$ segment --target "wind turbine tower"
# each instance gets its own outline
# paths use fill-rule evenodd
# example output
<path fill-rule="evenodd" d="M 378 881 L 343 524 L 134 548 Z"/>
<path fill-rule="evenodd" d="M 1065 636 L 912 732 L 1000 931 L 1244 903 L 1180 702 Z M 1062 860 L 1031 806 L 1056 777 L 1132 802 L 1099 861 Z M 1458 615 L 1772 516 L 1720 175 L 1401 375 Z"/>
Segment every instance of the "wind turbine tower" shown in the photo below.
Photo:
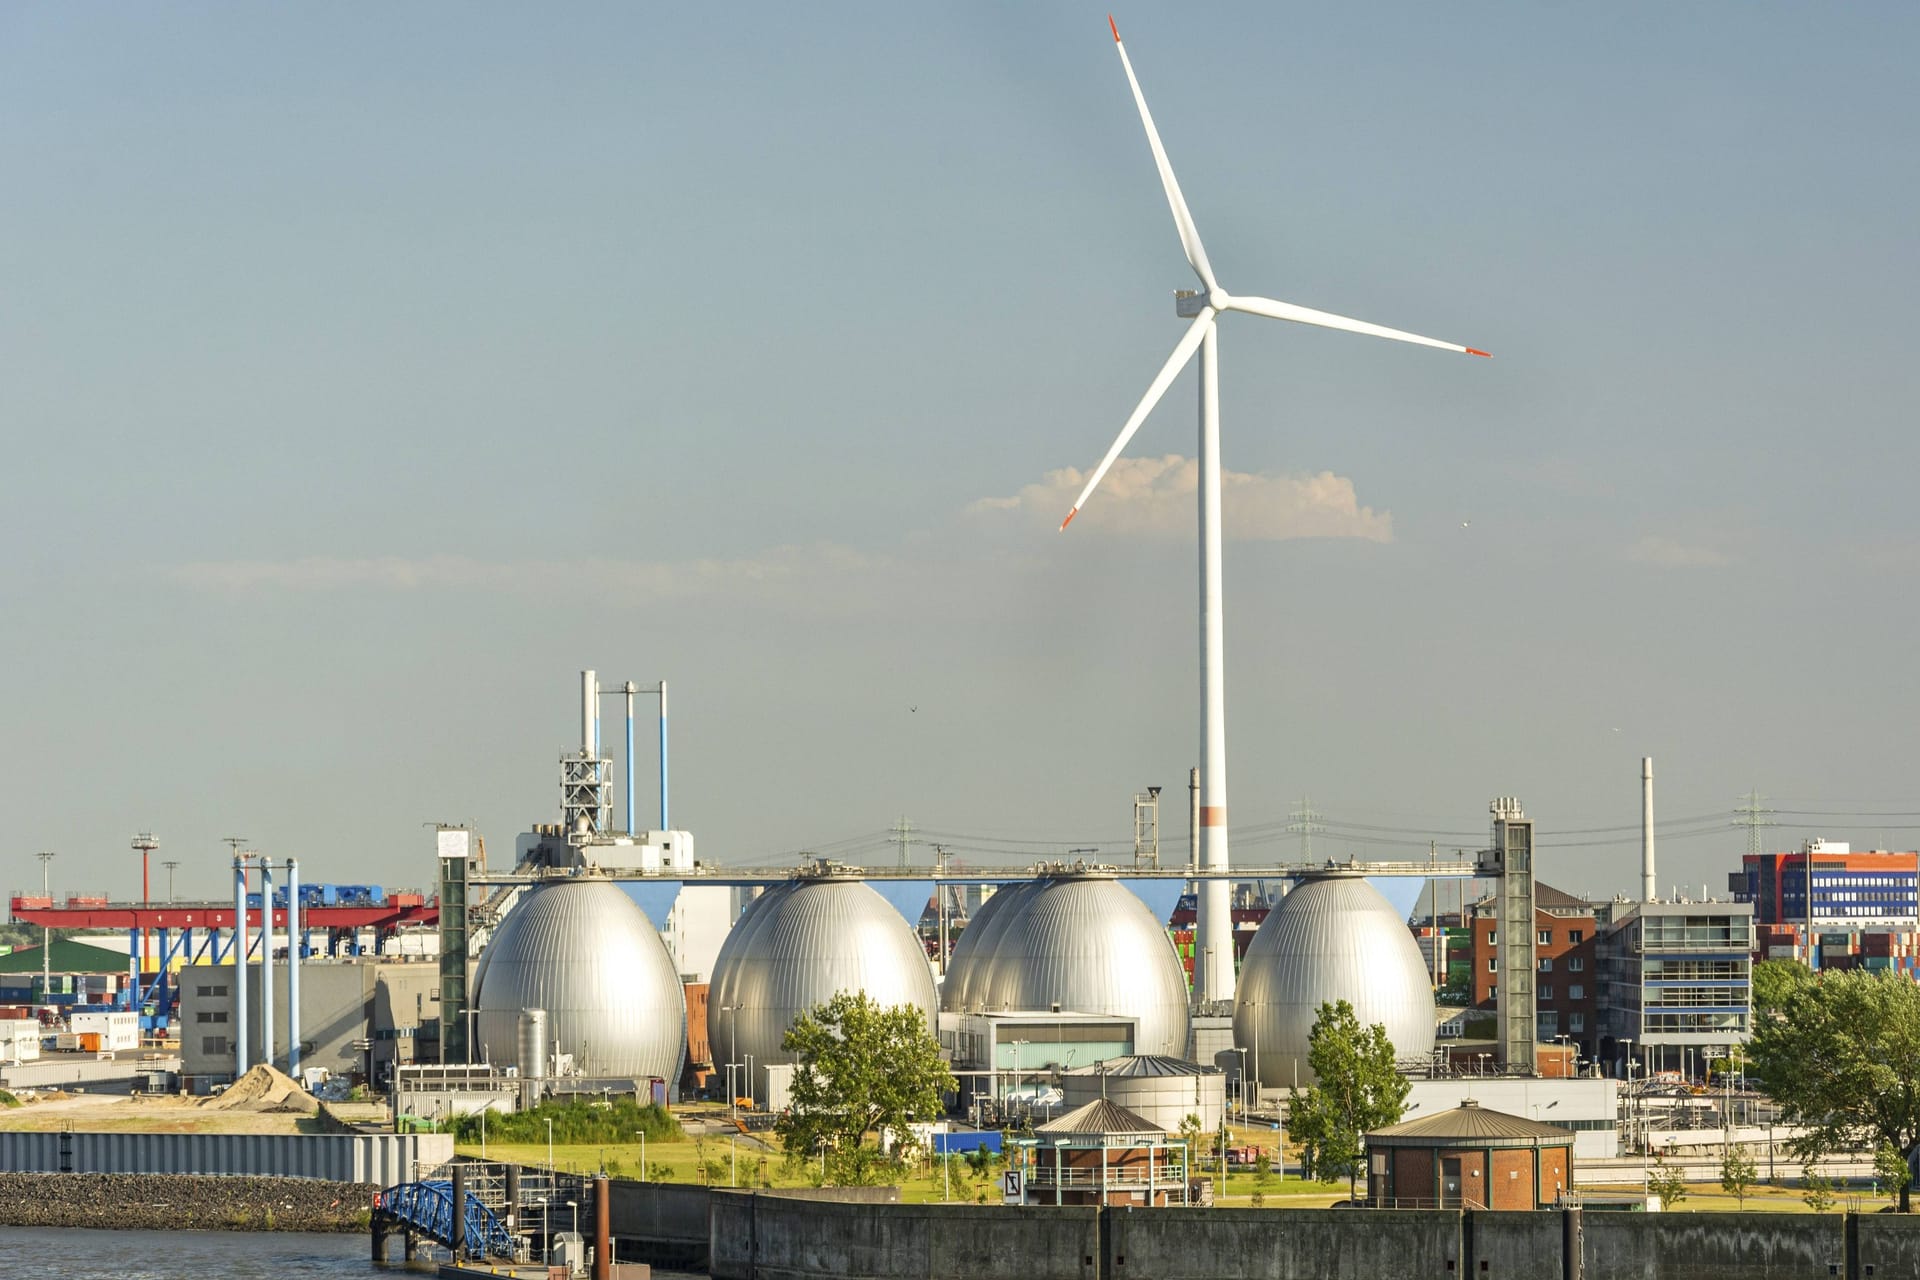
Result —
<path fill-rule="evenodd" d="M 1487 352 L 1264 297 L 1231 295 L 1219 286 L 1111 15 L 1110 26 L 1188 263 L 1202 288 L 1176 294 L 1176 314 L 1192 321 L 1153 380 L 1059 527 L 1064 532 L 1176 377 L 1198 352 L 1200 359 L 1199 400 L 1199 489 L 1201 712 L 1201 796 L 1198 813 L 1201 865 L 1211 872 L 1229 868 L 1224 696 L 1224 627 L 1220 506 L 1222 475 L 1219 448 L 1217 318 L 1231 311 L 1406 342 L 1463 354 L 1486 356 Z M 1202 881 L 1197 906 L 1194 991 L 1195 1006 L 1232 1000 L 1235 992 L 1235 963 L 1230 884 L 1223 878 Z"/>

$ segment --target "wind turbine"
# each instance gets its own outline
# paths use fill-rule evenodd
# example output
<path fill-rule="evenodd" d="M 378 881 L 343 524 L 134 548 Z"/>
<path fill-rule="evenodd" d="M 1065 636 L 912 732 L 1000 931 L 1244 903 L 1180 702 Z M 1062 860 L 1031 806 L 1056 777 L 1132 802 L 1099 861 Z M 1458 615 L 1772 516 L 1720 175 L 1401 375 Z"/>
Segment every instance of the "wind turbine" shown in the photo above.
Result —
<path fill-rule="evenodd" d="M 1203 288 L 1176 294 L 1176 314 L 1192 320 L 1059 527 L 1064 532 L 1175 378 L 1199 351 L 1199 488 L 1202 709 L 1201 795 L 1199 817 L 1202 866 L 1221 872 L 1229 867 L 1224 700 L 1223 609 L 1219 456 L 1217 316 L 1237 312 L 1412 343 L 1462 354 L 1488 356 L 1487 352 L 1264 297 L 1230 295 L 1219 286 L 1111 15 L 1110 29 L 1136 103 L 1186 257 Z M 1200 883 L 1194 963 L 1195 1005 L 1233 999 L 1235 984 L 1230 885 L 1222 878 Z"/>

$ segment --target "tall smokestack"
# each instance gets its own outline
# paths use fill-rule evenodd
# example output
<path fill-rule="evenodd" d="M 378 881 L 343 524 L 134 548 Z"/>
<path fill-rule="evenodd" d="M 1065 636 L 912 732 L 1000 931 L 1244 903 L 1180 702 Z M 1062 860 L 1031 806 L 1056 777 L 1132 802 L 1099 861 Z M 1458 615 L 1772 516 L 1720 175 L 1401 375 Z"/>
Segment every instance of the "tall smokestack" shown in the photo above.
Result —
<path fill-rule="evenodd" d="M 1642 759 L 1643 827 L 1642 872 L 1642 901 L 1653 901 L 1656 895 L 1656 875 L 1653 786 L 1653 762 L 1650 756 Z"/>
<path fill-rule="evenodd" d="M 582 701 L 581 742 L 583 755 L 590 758 L 597 755 L 597 684 L 596 671 L 585 670 L 581 673 Z"/>

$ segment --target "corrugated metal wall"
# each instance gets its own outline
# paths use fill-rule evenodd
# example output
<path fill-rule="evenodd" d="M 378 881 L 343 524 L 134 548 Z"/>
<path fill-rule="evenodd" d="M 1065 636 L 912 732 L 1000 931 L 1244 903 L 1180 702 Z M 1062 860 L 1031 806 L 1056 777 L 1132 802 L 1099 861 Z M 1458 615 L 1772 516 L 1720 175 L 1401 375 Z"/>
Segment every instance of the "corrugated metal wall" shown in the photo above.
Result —
<path fill-rule="evenodd" d="M 423 1134 L 333 1135 L 165 1134 L 144 1133 L 0 1131 L 0 1170 L 11 1172 L 52 1172 L 285 1176 L 389 1186 L 428 1175 L 453 1156 L 452 1136 Z"/>

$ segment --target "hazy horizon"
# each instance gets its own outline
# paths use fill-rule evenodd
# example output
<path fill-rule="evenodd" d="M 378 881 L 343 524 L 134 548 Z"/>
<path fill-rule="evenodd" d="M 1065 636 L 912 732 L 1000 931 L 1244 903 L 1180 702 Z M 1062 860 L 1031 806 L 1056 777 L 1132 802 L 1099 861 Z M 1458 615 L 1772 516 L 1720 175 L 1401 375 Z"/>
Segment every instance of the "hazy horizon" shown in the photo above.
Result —
<path fill-rule="evenodd" d="M 11 676 L 0 754 L 10 888 L 37 890 L 48 849 L 55 891 L 137 893 L 136 831 L 155 831 L 182 897 L 223 893 L 227 835 L 301 861 L 306 879 L 424 885 L 434 822 L 472 822 L 499 852 L 557 812 L 557 755 L 574 741 L 578 670 L 672 688 L 672 813 L 706 859 L 761 864 L 806 849 L 893 863 L 885 831 L 903 815 L 960 858 L 1089 848 L 1131 862 L 1133 793 L 1164 787 L 1163 847 L 1184 849 L 1186 774 L 1198 757 L 1192 373 L 1185 374 L 1067 534 L 1053 528 L 1180 332 L 1170 293 L 1191 284 L 1101 10 L 1062 6 L 481 9 L 435 5 L 274 9 L 215 4 L 0 12 L 0 158 L 15 181 L 1 213 L 0 533 L 0 656 Z M 1723 891 L 1749 841 L 1731 811 L 1750 790 L 1767 796 L 1763 846 L 1915 847 L 1920 805 L 1909 771 L 1920 710 L 1910 643 L 1920 562 L 1910 284 L 1920 266 L 1908 66 L 1920 19 L 1909 6 L 1639 5 L 1597 10 L 1397 3 L 1350 12 L 1235 5 L 1115 15 L 1222 285 L 1491 349 L 1491 362 L 1234 315 L 1221 326 L 1230 815 L 1239 863 L 1299 857 L 1301 798 L 1322 815 L 1312 857 L 1420 858 L 1483 840 L 1490 798 L 1517 794 L 1539 826 L 1542 880 L 1600 896 L 1638 888 L 1641 756 L 1655 758 L 1662 884 Z M 654 806 L 651 718 L 639 731 L 642 813 Z"/>

